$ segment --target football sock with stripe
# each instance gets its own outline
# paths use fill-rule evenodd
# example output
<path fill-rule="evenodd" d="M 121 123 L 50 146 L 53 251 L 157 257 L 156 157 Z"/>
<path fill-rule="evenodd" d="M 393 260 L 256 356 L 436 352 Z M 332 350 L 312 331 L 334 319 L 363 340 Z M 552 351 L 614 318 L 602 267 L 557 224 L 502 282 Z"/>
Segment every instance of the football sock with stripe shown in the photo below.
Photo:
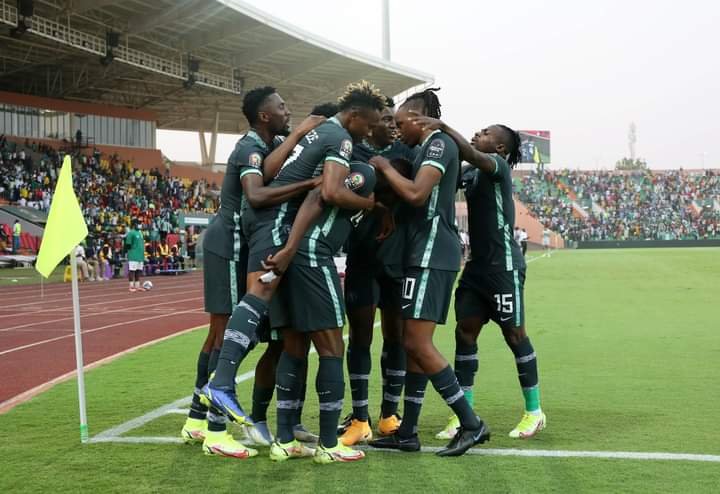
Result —
<path fill-rule="evenodd" d="M 398 435 L 403 438 L 407 438 L 411 437 L 417 433 L 417 426 L 425 394 L 428 378 L 426 375 L 412 372 L 407 372 L 405 382 L 405 391 L 403 419 L 398 430 Z"/>
<path fill-rule="evenodd" d="M 402 394 L 406 373 L 406 354 L 402 344 L 397 342 L 383 342 L 383 357 L 381 361 L 381 365 L 383 369 L 383 398 L 381 408 L 382 417 L 385 418 L 397 413 Z"/>
<path fill-rule="evenodd" d="M 222 348 L 218 360 L 217 368 L 211 384 L 215 387 L 225 389 L 234 389 L 234 381 L 239 365 L 257 342 L 257 328 L 267 311 L 268 306 L 263 300 L 250 294 L 246 294 L 240 303 L 236 306 L 225 330 Z"/>
<path fill-rule="evenodd" d="M 371 361 L 370 348 L 351 342 L 348 347 L 347 354 L 347 364 L 352 398 L 353 418 L 363 421 L 368 421 L 368 393 L 369 377 L 371 370 Z"/>
<path fill-rule="evenodd" d="M 306 364 L 304 359 L 298 359 L 282 351 L 277 367 L 276 380 L 277 417 L 277 437 L 279 442 L 284 443 L 288 443 L 294 439 L 293 431 L 293 427 L 296 423 L 299 404 L 300 393 L 302 385 L 302 371 Z"/>
<path fill-rule="evenodd" d="M 465 396 L 471 407 L 474 405 L 474 398 L 473 391 L 474 379 L 479 367 L 478 354 L 478 348 L 477 344 L 468 345 L 456 331 L 455 373 L 460 386 L 463 391 Z"/>
<path fill-rule="evenodd" d="M 467 429 L 475 429 L 481 426 L 471 407 L 465 397 L 452 368 L 448 365 L 445 369 L 433 375 L 429 376 L 430 381 L 435 389 L 455 413 L 463 427 Z"/>
<path fill-rule="evenodd" d="M 525 408 L 527 412 L 535 412 L 540 410 L 540 395 L 536 355 L 529 338 L 526 338 L 517 345 L 509 345 L 514 355 L 520 383 L 525 402 Z"/>
<path fill-rule="evenodd" d="M 320 431 L 320 443 L 327 448 L 331 448 L 337 446 L 337 428 L 340 415 L 342 410 L 345 385 L 344 384 L 342 357 L 320 357 L 318 373 L 316 379 L 316 387 L 319 399 Z"/>
<path fill-rule="evenodd" d="M 210 353 L 204 352 L 200 352 L 198 357 L 197 364 L 195 387 L 195 392 L 193 393 L 191 406 L 190 408 L 189 417 L 195 419 L 205 420 L 208 408 L 199 401 L 198 391 L 208 382 L 208 368 L 210 356 Z"/>

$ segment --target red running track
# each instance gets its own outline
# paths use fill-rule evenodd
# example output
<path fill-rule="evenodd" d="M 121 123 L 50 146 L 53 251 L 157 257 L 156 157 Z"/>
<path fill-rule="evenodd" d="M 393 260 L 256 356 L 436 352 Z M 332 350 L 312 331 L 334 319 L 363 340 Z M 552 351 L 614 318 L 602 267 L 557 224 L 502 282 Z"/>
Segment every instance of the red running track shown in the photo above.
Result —
<path fill-rule="evenodd" d="M 71 290 L 70 283 L 46 285 L 41 299 L 39 284 L 0 288 L 0 413 L 32 397 L 75 370 L 75 360 Z M 83 340 L 84 362 L 86 366 L 112 357 L 135 347 L 208 323 L 208 318 L 203 309 L 202 273 L 196 272 L 176 277 L 152 277 L 154 288 L 146 292 L 129 293 L 127 280 L 80 283 L 80 311 Z"/>

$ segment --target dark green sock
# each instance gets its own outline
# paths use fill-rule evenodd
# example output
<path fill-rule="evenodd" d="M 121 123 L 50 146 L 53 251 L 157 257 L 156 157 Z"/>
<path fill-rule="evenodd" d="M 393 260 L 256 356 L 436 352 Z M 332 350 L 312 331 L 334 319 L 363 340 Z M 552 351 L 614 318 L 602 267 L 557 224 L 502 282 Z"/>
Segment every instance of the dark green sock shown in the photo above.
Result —
<path fill-rule="evenodd" d="M 296 423 L 297 411 L 299 404 L 299 394 L 301 386 L 301 372 L 305 364 L 304 359 L 298 359 L 282 351 L 277 367 L 276 375 L 277 437 L 279 442 L 284 443 L 288 443 L 294 439 L 293 431 L 293 427 Z"/>
<path fill-rule="evenodd" d="M 320 357 L 316 385 L 319 400 L 320 430 L 320 443 L 327 448 L 331 448 L 337 446 L 337 428 L 343 405 L 344 387 L 343 365 L 341 357 Z"/>
<path fill-rule="evenodd" d="M 359 420 L 368 421 L 368 388 L 371 369 L 371 361 L 370 348 L 356 345 L 351 342 L 348 347 L 347 356 L 347 364 L 352 397 L 353 417 Z"/>
<path fill-rule="evenodd" d="M 417 434 L 417 427 L 428 380 L 427 376 L 423 374 L 411 372 L 407 372 L 405 382 L 405 393 L 403 417 L 398 433 L 400 437 L 407 438 Z"/>
<path fill-rule="evenodd" d="M 273 393 L 273 388 L 261 388 L 256 383 L 253 388 L 252 401 L 252 410 L 251 417 L 254 422 L 262 422 L 267 420 L 267 410 L 272 399 Z"/>
<path fill-rule="evenodd" d="M 459 419 L 462 426 L 466 429 L 477 429 L 481 425 L 465 397 L 463 392 L 452 369 L 449 365 L 446 368 L 436 374 L 429 376 L 434 388 L 443 398 L 455 413 Z"/>

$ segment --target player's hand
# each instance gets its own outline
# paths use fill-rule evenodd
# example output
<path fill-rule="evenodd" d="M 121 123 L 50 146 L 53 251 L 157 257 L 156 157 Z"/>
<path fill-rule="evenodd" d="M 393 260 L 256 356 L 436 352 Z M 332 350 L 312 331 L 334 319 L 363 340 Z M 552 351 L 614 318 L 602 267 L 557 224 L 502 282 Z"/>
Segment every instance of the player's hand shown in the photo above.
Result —
<path fill-rule="evenodd" d="M 390 163 L 390 161 L 383 157 L 378 155 L 379 156 L 374 156 L 370 158 L 369 162 L 377 171 L 383 172 L 392 166 Z"/>
<path fill-rule="evenodd" d="M 367 199 L 368 203 L 368 207 L 364 208 L 365 209 L 369 211 L 373 210 L 374 209 L 376 205 L 375 200 L 375 195 L 373 191 L 368 197 Z"/>
<path fill-rule="evenodd" d="M 444 124 L 441 120 L 425 116 L 417 116 L 410 119 L 411 123 L 420 127 L 423 131 L 428 130 L 437 130 L 442 129 Z"/>
<path fill-rule="evenodd" d="M 378 202 L 375 206 L 379 208 L 382 215 L 381 222 L 381 227 L 379 232 L 375 239 L 378 241 L 382 241 L 389 237 L 396 229 L 396 225 L 392 211 L 380 203 Z"/>
<path fill-rule="evenodd" d="M 325 116 L 313 115 L 305 117 L 295 129 L 298 134 L 303 136 L 318 126 L 322 123 L 326 121 Z"/>
<path fill-rule="evenodd" d="M 318 176 L 313 178 L 312 181 L 312 187 L 313 189 L 321 185 L 323 181 L 322 174 Z"/>
<path fill-rule="evenodd" d="M 279 276 L 284 274 L 293 258 L 293 254 L 286 249 L 282 249 L 273 255 L 269 255 L 266 260 L 262 262 L 263 268 L 273 272 Z"/>

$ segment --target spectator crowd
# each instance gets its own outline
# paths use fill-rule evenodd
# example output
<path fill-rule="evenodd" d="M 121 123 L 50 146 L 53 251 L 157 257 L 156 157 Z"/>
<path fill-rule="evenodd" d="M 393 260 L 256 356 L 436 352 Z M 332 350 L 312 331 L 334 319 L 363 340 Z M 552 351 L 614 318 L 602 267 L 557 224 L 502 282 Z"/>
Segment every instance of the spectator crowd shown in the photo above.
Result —
<path fill-rule="evenodd" d="M 220 191 L 216 184 L 173 177 L 156 169 L 150 170 L 134 169 L 131 163 L 119 160 L 117 156 L 105 156 L 96 151 L 91 155 L 77 154 L 73 156 L 74 185 L 89 231 L 84 254 L 93 266 L 96 258 L 101 268 L 106 263 L 116 267 L 122 254 L 123 238 L 133 219 L 137 219 L 146 242 L 146 249 L 149 263 L 157 259 L 165 265 L 180 257 L 178 244 L 162 246 L 169 238 L 176 239 L 180 233 L 179 216 L 182 212 L 199 212 L 214 213 L 218 205 Z M 0 136 L 0 198 L 12 204 L 48 211 L 64 155 L 51 147 L 26 141 L 24 145 L 11 142 Z M 186 233 L 186 251 L 193 256 L 197 234 L 191 227 Z M 100 269 L 96 272 L 106 273 L 106 269 Z"/>
<path fill-rule="evenodd" d="M 525 175 L 516 182 L 517 194 L 544 226 L 558 232 L 567 240 L 577 241 L 600 240 L 688 240 L 720 238 L 720 173 L 711 170 L 695 173 L 681 171 L 657 172 L 645 171 L 632 173 L 597 171 L 546 170 Z"/>

